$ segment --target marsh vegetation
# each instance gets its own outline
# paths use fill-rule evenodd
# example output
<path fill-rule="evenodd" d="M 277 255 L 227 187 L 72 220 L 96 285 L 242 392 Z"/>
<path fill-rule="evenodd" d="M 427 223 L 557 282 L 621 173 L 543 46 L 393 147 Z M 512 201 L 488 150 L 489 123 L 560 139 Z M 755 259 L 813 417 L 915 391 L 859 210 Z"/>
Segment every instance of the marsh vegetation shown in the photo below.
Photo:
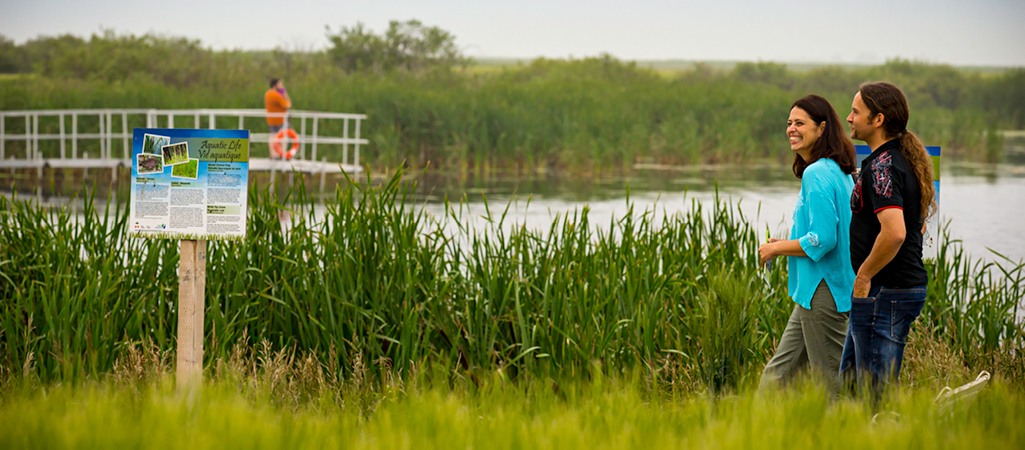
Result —
<path fill-rule="evenodd" d="M 0 314 L 0 442 L 15 446 L 30 442 L 75 447 L 110 442 L 174 448 L 232 445 L 252 439 L 293 447 L 347 442 L 370 448 L 391 446 L 397 435 L 433 446 L 494 444 L 512 448 L 558 442 L 560 446 L 776 447 L 795 435 L 810 437 L 793 445 L 813 447 L 826 443 L 871 447 L 881 439 L 899 447 L 931 444 L 959 446 L 980 440 L 1016 448 L 1025 438 L 1014 420 L 1022 413 L 1022 321 L 1013 314 L 1021 305 L 1025 265 L 969 259 L 948 235 L 941 242 L 941 259 L 929 266 L 931 282 L 927 307 L 911 335 L 903 375 L 904 392 L 884 405 L 903 414 L 900 423 L 872 425 L 869 405 L 849 398 L 835 404 L 812 386 L 799 386 L 760 399 L 752 389 L 790 314 L 785 268 L 758 272 L 755 249 L 761 237 L 733 204 L 719 199 L 670 216 L 634 209 L 598 232 L 585 209 L 561 216 L 545 231 L 503 224 L 507 205 L 488 205 L 487 230 L 458 227 L 461 204 L 449 204 L 448 218 L 429 215 L 415 205 L 400 174 L 382 185 L 350 183 L 339 189 L 321 217 L 299 182 L 285 197 L 252 187 L 246 241 L 208 243 L 205 354 L 207 385 L 198 399 L 173 392 L 172 367 L 178 293 L 176 280 L 178 241 L 128 238 L 129 215 L 121 200 L 87 201 L 80 215 L 17 198 L 0 197 L 0 293 L 6 300 Z M 948 416 L 937 413 L 930 400 L 942 386 L 964 383 L 980 370 L 993 371 L 996 380 L 975 403 Z M 180 429 L 191 430 L 172 438 L 142 443 L 148 437 Z M 445 231 L 437 222 L 452 219 L 458 225 Z"/>
<path fill-rule="evenodd" d="M 809 92 L 825 96 L 842 114 L 860 82 L 887 79 L 904 88 L 915 111 L 910 127 L 929 145 L 943 146 L 945 156 L 975 161 L 999 161 L 1001 130 L 1025 130 L 1025 69 L 985 72 L 897 59 L 871 68 L 827 66 L 791 70 L 787 65 L 767 62 L 714 66 L 700 63 L 681 70 L 653 70 L 606 55 L 573 60 L 538 60 L 501 66 L 474 65 L 440 47 L 435 53 L 417 55 L 400 52 L 404 36 L 419 29 L 398 23 L 391 38 L 351 27 L 330 34 L 331 48 L 322 52 L 276 50 L 267 52 L 214 51 L 191 39 L 106 33 L 83 39 L 71 36 L 43 37 L 20 45 L 0 44 L 0 55 L 23 62 L 8 67 L 17 74 L 0 77 L 1 110 L 107 107 L 144 108 L 261 108 L 267 77 L 284 77 L 298 109 L 367 113 L 362 135 L 372 143 L 362 151 L 362 159 L 377 171 L 403 164 L 459 172 L 529 172 L 552 169 L 589 172 L 630 170 L 635 164 L 682 164 L 769 161 L 785 163 L 790 154 L 782 130 L 788 105 Z M 420 26 L 422 39 L 452 38 L 441 30 L 429 34 Z M 341 149 L 323 148 L 324 155 L 339 160 Z M 96 129 L 96 118 L 83 118 L 82 129 Z M 18 133 L 24 123 L 7 122 L 8 133 Z M 43 153 L 60 151 L 55 143 L 42 143 Z M 261 131 L 265 124 L 256 118 L 245 127 Z M 40 130 L 55 133 L 57 123 L 43 123 Z M 226 118 L 218 127 L 237 128 L 237 122 Z M 7 154 L 21 151 L 12 142 Z M 353 49 L 378 49 L 364 55 Z M 342 131 L 322 128 L 322 134 Z"/>
<path fill-rule="evenodd" d="M 315 355 L 322 361 L 338 360 L 338 377 L 352 371 L 356 353 L 366 361 L 388 360 L 390 370 L 405 374 L 415 365 L 431 364 L 468 375 L 501 369 L 514 378 L 519 374 L 586 374 L 599 362 L 603 371 L 632 370 L 650 364 L 670 365 L 713 391 L 734 389 L 763 365 L 790 313 L 785 270 L 758 272 L 755 248 L 763 238 L 733 204 L 719 199 L 670 216 L 633 210 L 609 224 L 607 231 L 595 230 L 586 208 L 557 218 L 546 231 L 502 224 L 506 205 L 489 205 L 486 229 L 471 229 L 458 220 L 459 203 L 447 208 L 457 227 L 440 227 L 439 220 L 408 200 L 409 189 L 398 176 L 377 187 L 353 183 L 339 189 L 320 218 L 302 186 L 283 197 L 253 188 L 249 195 L 249 228 L 244 242 L 210 242 L 207 265 L 207 362 L 226 356 L 245 334 L 253 341 Z M 43 381 L 86 379 L 109 371 L 126 345 L 148 341 L 164 351 L 173 348 L 176 323 L 177 284 L 151 281 L 176 279 L 177 241 L 128 238 L 129 215 L 124 204 L 111 198 L 108 209 L 89 200 L 78 218 L 65 208 L 44 208 L 22 199 L 0 198 L 0 295 L 9 299 L 1 313 L 0 364 L 11 377 L 22 367 Z M 944 235 L 937 262 L 930 265 L 930 296 L 919 324 L 923 339 L 938 341 L 957 354 L 960 366 L 1023 378 L 1020 348 L 1025 338 L 1018 315 L 1025 287 L 1025 265 L 972 259 L 963 255 L 959 243 Z M 280 208 L 291 210 L 287 227 L 278 222 Z M 389 371 L 370 368 L 367 374 L 376 378 Z"/>

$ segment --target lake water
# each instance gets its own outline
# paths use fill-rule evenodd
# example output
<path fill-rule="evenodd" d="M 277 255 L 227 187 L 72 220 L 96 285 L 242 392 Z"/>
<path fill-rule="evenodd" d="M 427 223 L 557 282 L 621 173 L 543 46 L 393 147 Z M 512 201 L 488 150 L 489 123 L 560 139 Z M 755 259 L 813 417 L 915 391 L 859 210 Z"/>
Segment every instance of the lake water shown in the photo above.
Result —
<path fill-rule="evenodd" d="M 460 219 L 478 228 L 484 228 L 485 197 L 495 214 L 500 214 L 507 204 L 511 204 L 506 221 L 506 228 L 525 223 L 529 229 L 548 230 L 555 216 L 579 211 L 586 205 L 590 211 L 590 222 L 596 227 L 607 228 L 612 219 L 622 217 L 628 211 L 627 194 L 636 213 L 655 209 L 656 217 L 687 210 L 694 199 L 710 204 L 717 189 L 721 197 L 740 205 L 741 212 L 761 231 L 767 226 L 774 237 L 788 236 L 791 213 L 801 184 L 785 166 L 763 166 L 736 168 L 719 166 L 657 167 L 639 166 L 628 176 L 597 175 L 584 177 L 552 174 L 526 177 L 455 178 L 431 173 L 421 176 L 417 183 L 417 202 L 422 202 L 427 211 L 440 218 L 444 216 L 444 200 L 447 196 L 454 204 L 464 199 L 466 212 Z M 950 236 L 962 240 L 965 250 L 971 255 L 992 260 L 1000 259 L 990 249 L 1000 253 L 1015 261 L 1025 260 L 1025 157 L 1004 159 L 1010 163 L 996 166 L 946 164 L 941 175 L 940 219 L 949 223 Z M 67 204 L 69 192 L 65 191 L 45 202 Z M 100 188 L 95 197 L 104 202 L 108 194 L 103 183 L 97 183 Z M 123 180 L 116 185 L 126 199 L 128 183 Z M 284 193 L 287 177 L 278 177 L 279 192 Z M 310 187 L 316 191 L 316 182 L 308 181 Z"/>
<path fill-rule="evenodd" d="M 710 204 L 717 188 L 720 196 L 738 204 L 744 215 L 762 231 L 767 225 L 774 237 L 788 236 L 792 211 L 801 183 L 785 168 L 766 168 L 745 169 L 705 168 L 683 170 L 663 169 L 640 170 L 630 177 L 609 177 L 586 179 L 551 177 L 477 179 L 458 182 L 430 177 L 420 180 L 419 192 L 427 210 L 439 218 L 445 215 L 443 200 L 446 195 L 453 203 L 465 198 L 465 212 L 461 218 L 479 228 L 484 227 L 485 197 L 496 217 L 511 203 L 506 219 L 507 225 L 524 224 L 530 229 L 547 230 L 557 214 L 564 215 L 588 207 L 590 222 L 596 227 L 607 228 L 614 217 L 622 217 L 628 212 L 627 193 L 636 213 L 654 209 L 658 216 L 689 210 L 692 198 Z M 1025 166 L 1003 165 L 996 167 L 960 166 L 942 173 L 940 195 L 940 220 L 949 225 L 951 237 L 962 240 L 967 254 L 992 260 L 999 259 L 989 248 L 1015 261 L 1025 260 Z"/>

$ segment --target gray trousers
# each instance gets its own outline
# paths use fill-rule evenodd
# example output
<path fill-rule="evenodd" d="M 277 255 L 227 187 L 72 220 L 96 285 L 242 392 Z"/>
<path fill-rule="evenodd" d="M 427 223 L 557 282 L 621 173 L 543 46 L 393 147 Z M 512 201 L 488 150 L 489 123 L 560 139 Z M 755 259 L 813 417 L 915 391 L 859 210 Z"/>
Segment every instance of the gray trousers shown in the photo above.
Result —
<path fill-rule="evenodd" d="M 811 301 L 811 310 L 796 304 L 775 353 L 765 367 L 759 385 L 760 392 L 770 386 L 789 383 L 797 375 L 809 368 L 813 377 L 825 383 L 832 396 L 839 392 L 837 377 L 847 331 L 848 313 L 839 313 L 833 298 L 824 280 L 817 287 Z"/>

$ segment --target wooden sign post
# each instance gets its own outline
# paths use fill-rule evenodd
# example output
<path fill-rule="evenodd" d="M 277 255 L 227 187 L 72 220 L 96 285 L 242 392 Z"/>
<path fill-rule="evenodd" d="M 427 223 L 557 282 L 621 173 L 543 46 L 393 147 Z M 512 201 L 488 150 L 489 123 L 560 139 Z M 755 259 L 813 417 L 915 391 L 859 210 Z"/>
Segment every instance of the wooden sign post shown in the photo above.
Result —
<path fill-rule="evenodd" d="M 245 239 L 247 224 L 249 144 L 249 130 L 217 130 L 212 116 L 209 129 L 135 128 L 133 134 L 130 209 L 132 213 L 130 237 L 178 240 L 180 248 L 178 273 L 179 279 L 179 295 L 175 310 L 178 314 L 176 382 L 179 389 L 201 386 L 203 378 L 203 361 L 207 239 L 235 241 L 241 242 Z"/>
<path fill-rule="evenodd" d="M 206 254 L 206 240 L 180 240 L 178 323 L 177 360 L 177 386 L 181 388 L 200 384 L 202 380 L 203 366 L 203 343 L 204 333 L 203 329 L 205 306 Z"/>

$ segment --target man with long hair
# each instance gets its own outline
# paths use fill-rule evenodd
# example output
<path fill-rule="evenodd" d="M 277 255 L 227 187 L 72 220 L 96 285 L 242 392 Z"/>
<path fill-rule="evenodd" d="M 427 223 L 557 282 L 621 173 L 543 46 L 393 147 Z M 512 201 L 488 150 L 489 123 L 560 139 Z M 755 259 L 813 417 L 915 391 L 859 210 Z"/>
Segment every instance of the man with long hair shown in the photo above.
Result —
<path fill-rule="evenodd" d="M 847 118 L 853 139 L 864 141 L 873 151 L 862 163 L 851 198 L 852 218 L 850 229 L 851 261 L 855 275 L 849 325 L 840 367 L 840 382 L 846 386 L 870 384 L 874 398 L 878 399 L 883 387 L 898 380 L 906 339 L 912 324 L 923 308 L 927 292 L 928 276 L 922 258 L 924 220 L 935 211 L 932 163 L 923 144 L 907 127 L 910 114 L 908 104 L 902 91 L 889 82 L 863 83 L 853 100 L 851 113 Z"/>

